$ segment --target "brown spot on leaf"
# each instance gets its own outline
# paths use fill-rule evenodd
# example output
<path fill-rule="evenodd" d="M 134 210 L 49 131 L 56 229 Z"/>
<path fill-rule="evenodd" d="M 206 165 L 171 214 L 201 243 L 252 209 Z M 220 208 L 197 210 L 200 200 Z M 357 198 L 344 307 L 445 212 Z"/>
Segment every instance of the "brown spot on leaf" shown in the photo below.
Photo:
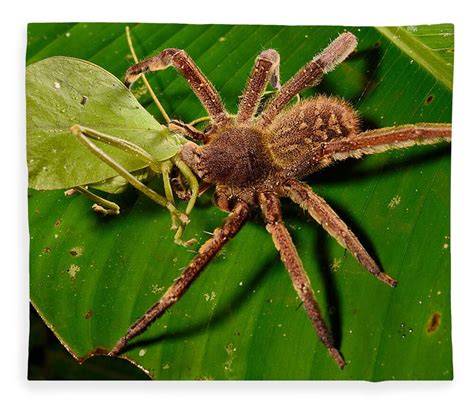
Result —
<path fill-rule="evenodd" d="M 88 310 L 85 315 L 85 319 L 89 320 L 93 315 L 93 314 L 92 310 Z"/>
<path fill-rule="evenodd" d="M 426 104 L 429 104 L 433 101 L 434 97 L 433 95 L 429 95 L 426 99 Z"/>
<path fill-rule="evenodd" d="M 438 330 L 441 323 L 441 315 L 439 312 L 435 312 L 430 318 L 427 325 L 427 331 L 429 334 L 433 334 L 434 333 Z"/>
<path fill-rule="evenodd" d="M 59 228 L 61 225 L 62 221 L 61 219 L 57 219 L 54 224 L 54 227 Z"/>
<path fill-rule="evenodd" d="M 49 247 L 45 247 L 42 251 L 42 253 L 46 253 L 47 254 L 51 252 L 51 248 Z"/>
<path fill-rule="evenodd" d="M 81 247 L 72 247 L 69 252 L 71 256 L 76 257 L 78 257 L 82 255 L 83 253 L 83 248 Z"/>

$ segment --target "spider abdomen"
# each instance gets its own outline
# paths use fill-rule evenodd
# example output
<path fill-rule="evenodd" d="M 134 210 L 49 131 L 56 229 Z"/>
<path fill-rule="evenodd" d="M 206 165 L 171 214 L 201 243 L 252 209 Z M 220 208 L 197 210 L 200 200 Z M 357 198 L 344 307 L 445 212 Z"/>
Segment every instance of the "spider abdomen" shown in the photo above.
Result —
<path fill-rule="evenodd" d="M 273 162 L 281 168 L 288 169 L 293 168 L 302 171 L 302 175 L 306 175 L 309 171 L 307 167 L 315 149 L 317 149 L 321 142 L 327 142 L 335 138 L 355 136 L 359 130 L 357 112 L 344 100 L 333 97 L 320 96 L 295 104 L 289 109 L 281 113 L 270 127 L 267 135 L 268 139 L 266 142 Z"/>

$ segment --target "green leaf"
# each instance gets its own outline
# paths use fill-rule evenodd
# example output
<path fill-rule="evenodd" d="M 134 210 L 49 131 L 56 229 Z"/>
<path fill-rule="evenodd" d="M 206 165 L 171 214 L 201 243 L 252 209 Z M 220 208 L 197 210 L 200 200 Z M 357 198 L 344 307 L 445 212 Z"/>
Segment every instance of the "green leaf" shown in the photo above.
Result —
<path fill-rule="evenodd" d="M 454 48 L 453 38 L 454 34 L 454 26 L 450 24 L 445 24 L 441 25 L 432 25 L 401 27 L 379 27 L 378 30 L 397 46 L 402 51 L 424 68 L 451 90 L 453 86 L 453 70 Z"/>
<path fill-rule="evenodd" d="M 29 184 L 31 188 L 43 190 L 65 188 L 98 182 L 116 175 L 113 170 L 93 155 L 74 138 L 69 130 L 73 125 L 78 124 L 136 143 L 160 160 L 165 160 L 175 155 L 179 150 L 178 139 L 149 114 L 119 80 L 107 71 L 92 63 L 69 57 L 51 57 L 28 66 L 26 72 L 27 104 L 27 135 L 29 178 Z M 107 145 L 101 145 L 102 149 L 117 159 L 129 171 L 137 170 L 145 167 L 143 162 L 132 156 Z"/>
<path fill-rule="evenodd" d="M 377 281 L 301 210 L 284 201 L 284 216 L 320 303 L 348 365 L 340 371 L 317 338 L 258 214 L 254 217 L 209 266 L 180 301 L 131 346 L 124 356 L 156 379 L 322 379 L 339 380 L 452 379 L 451 351 L 449 217 L 450 153 L 447 144 L 397 151 L 344 162 L 314 175 L 307 180 L 340 214 L 387 273 L 399 280 L 399 286 L 393 290 Z M 102 219 L 89 211 L 90 203 L 81 197 L 66 199 L 61 191 L 41 192 L 32 191 L 29 199 L 31 243 L 30 248 L 31 302 L 43 319 L 74 357 L 82 359 L 111 348 L 124 331 L 154 303 L 195 254 L 173 244 L 167 212 L 132 191 L 120 197 L 124 215 L 113 219 Z M 345 97 L 358 109 L 364 128 L 375 128 L 407 123 L 451 121 L 451 91 L 437 76 L 373 28 L 347 28 L 359 37 L 357 52 L 324 79 L 318 88 L 304 93 L 303 98 L 317 92 Z M 136 24 L 131 30 L 140 57 L 152 55 L 167 47 L 185 48 L 220 92 L 229 110 L 235 112 L 240 94 L 257 54 L 264 48 L 275 48 L 280 52 L 282 81 L 286 80 L 341 32 L 343 27 L 306 27 Z M 36 24 L 29 26 L 28 62 L 59 54 L 88 59 L 120 77 L 131 63 L 122 24 L 79 24 L 63 26 Z M 148 76 L 171 117 L 189 121 L 206 113 L 185 83 L 172 69 Z M 201 198 L 192 215 L 186 238 L 196 237 L 201 245 L 213 229 L 220 224 L 226 215 L 213 206 L 208 194 Z M 135 95 L 152 114 L 159 114 L 139 85 Z"/>

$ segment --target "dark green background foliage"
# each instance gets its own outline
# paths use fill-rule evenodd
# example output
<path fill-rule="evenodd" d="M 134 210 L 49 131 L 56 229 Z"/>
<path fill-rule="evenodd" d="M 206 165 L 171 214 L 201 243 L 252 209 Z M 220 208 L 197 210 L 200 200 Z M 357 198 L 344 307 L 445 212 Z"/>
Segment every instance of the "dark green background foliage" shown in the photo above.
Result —
<path fill-rule="evenodd" d="M 283 203 L 284 215 L 324 312 L 348 365 L 341 372 L 318 341 L 258 214 L 217 257 L 179 303 L 142 336 L 133 341 L 125 356 L 157 379 L 452 379 L 451 352 L 449 222 L 450 148 L 447 144 L 379 154 L 358 161 L 352 159 L 314 175 L 308 180 L 352 228 L 383 268 L 400 282 L 396 289 L 390 289 L 375 279 L 304 213 L 288 202 Z M 90 202 L 81 197 L 65 198 L 62 191 L 29 192 L 31 301 L 33 306 L 71 354 L 81 360 L 110 348 L 130 324 L 156 301 L 194 254 L 173 244 L 167 212 L 131 190 L 117 199 L 124 210 L 119 218 L 103 219 L 90 211 Z M 303 98 L 318 92 L 346 98 L 359 110 L 364 128 L 375 128 L 407 123 L 451 121 L 453 28 L 450 24 L 399 29 L 349 28 L 359 39 L 358 51 L 313 89 L 304 92 Z M 215 84 L 230 111 L 235 112 L 239 96 L 257 54 L 264 48 L 274 47 L 281 53 L 281 73 L 283 82 L 341 32 L 343 27 L 208 26 L 130 24 L 139 57 L 151 56 L 166 47 L 184 48 Z M 73 56 L 96 63 L 120 78 L 132 62 L 126 42 L 124 24 L 31 24 L 28 29 L 27 64 L 55 55 Z M 171 69 L 148 76 L 170 116 L 186 121 L 202 116 L 205 112 L 182 78 Z M 61 378 L 60 367 L 52 374 L 44 373 L 51 365 L 58 348 L 42 340 L 37 321 L 31 330 L 30 378 Z M 199 202 L 186 235 L 204 242 L 208 232 L 220 224 L 225 215 L 214 207 L 208 193 Z M 62 378 L 101 378 L 113 362 L 88 361 L 75 377 L 70 362 L 64 363 Z M 161 117 L 140 83 L 133 90 L 141 103 L 162 122 Z M 118 361 L 109 378 L 142 377 L 126 371 L 121 374 Z"/>

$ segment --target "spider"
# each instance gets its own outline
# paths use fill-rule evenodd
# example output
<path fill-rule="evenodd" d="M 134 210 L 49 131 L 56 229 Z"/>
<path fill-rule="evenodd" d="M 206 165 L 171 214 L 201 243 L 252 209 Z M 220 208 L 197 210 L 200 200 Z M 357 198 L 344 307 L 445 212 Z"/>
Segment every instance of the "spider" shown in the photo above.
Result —
<path fill-rule="evenodd" d="M 295 246 L 282 218 L 280 197 L 289 198 L 304 209 L 364 267 L 378 279 L 391 287 L 396 287 L 397 281 L 382 271 L 350 229 L 328 204 L 307 185 L 301 179 L 331 164 L 351 157 L 360 158 L 365 155 L 422 144 L 430 144 L 451 140 L 451 124 L 428 124 L 406 125 L 360 132 L 358 114 L 348 103 L 340 99 L 321 95 L 299 102 L 288 108 L 284 107 L 304 89 L 320 82 L 324 74 L 332 70 L 353 52 L 358 40 L 351 32 L 344 32 L 311 60 L 281 87 L 279 77 L 279 53 L 273 49 L 264 50 L 258 56 L 240 101 L 237 116 L 231 116 L 226 110 L 217 91 L 185 51 L 172 48 L 164 50 L 158 55 L 131 66 L 125 74 L 125 84 L 129 87 L 144 73 L 174 67 L 186 80 L 210 116 L 210 125 L 202 132 L 194 127 L 175 120 L 169 122 L 170 129 L 198 142 L 189 141 L 181 148 L 180 157 L 205 184 L 215 186 L 215 203 L 220 209 L 229 213 L 222 227 L 215 229 L 211 238 L 202 245 L 195 257 L 159 300 L 119 339 L 108 355 L 119 355 L 131 339 L 139 335 L 179 299 L 227 241 L 236 235 L 248 219 L 253 208 L 260 208 L 264 221 L 314 329 L 331 356 L 341 369 L 345 366 L 344 358 L 336 347 L 330 331 L 322 316 L 321 311 Z M 269 83 L 276 89 L 275 94 L 257 115 L 261 99 Z"/>

